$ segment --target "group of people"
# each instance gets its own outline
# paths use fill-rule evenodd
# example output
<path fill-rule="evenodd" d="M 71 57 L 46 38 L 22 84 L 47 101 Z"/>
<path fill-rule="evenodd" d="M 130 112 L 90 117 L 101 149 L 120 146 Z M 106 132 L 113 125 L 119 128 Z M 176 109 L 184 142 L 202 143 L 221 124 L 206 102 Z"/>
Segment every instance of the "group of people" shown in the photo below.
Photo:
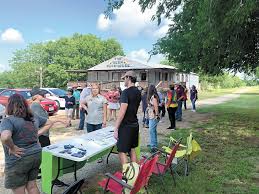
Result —
<path fill-rule="evenodd" d="M 142 89 L 142 93 L 141 97 L 142 101 L 142 110 L 144 114 L 143 119 L 143 127 L 149 128 L 150 144 L 148 145 L 151 149 L 152 152 L 154 152 L 158 145 L 157 138 L 157 126 L 161 118 L 165 116 L 166 109 L 167 110 L 170 122 L 170 126 L 166 129 L 176 130 L 176 121 L 182 121 L 182 110 L 183 104 L 185 109 L 187 109 L 186 103 L 188 90 L 185 86 L 179 83 L 169 85 L 169 89 L 165 90 L 161 89 L 157 91 L 158 86 L 152 85 L 144 89 Z M 195 103 L 198 98 L 198 93 L 196 88 L 194 84 L 190 90 L 190 99 L 192 103 L 192 111 L 196 111 Z"/>
<path fill-rule="evenodd" d="M 5 187 L 12 190 L 14 194 L 24 194 L 26 190 L 30 194 L 38 194 L 39 190 L 36 183 L 41 162 L 41 148 L 50 145 L 49 130 L 55 123 L 60 122 L 66 126 L 71 126 L 71 122 L 73 115 L 80 118 L 79 129 L 83 131 L 86 122 L 86 128 L 88 133 L 106 127 L 107 121 L 107 113 L 109 108 L 109 120 L 115 119 L 114 134 L 114 138 L 117 139 L 117 149 L 119 153 L 119 158 L 122 165 L 128 163 L 128 154 L 132 162 L 137 162 L 136 148 L 139 143 L 139 124 L 137 115 L 141 101 L 144 114 L 144 125 L 149 127 L 150 143 L 151 152 L 154 152 L 158 144 L 157 135 L 157 126 L 161 117 L 164 117 L 167 109 L 170 121 L 170 125 L 169 129 L 175 130 L 175 120 L 181 120 L 182 116 L 182 104 L 184 100 L 184 90 L 180 84 L 170 85 L 169 90 L 165 92 L 161 90 L 157 93 L 157 86 L 151 85 L 142 91 L 135 85 L 137 81 L 137 77 L 133 71 L 128 71 L 122 78 L 124 82 L 126 89 L 122 91 L 118 90 L 115 85 L 104 97 L 101 93 L 99 84 L 93 84 L 84 88 L 81 93 L 75 87 L 67 92 L 65 108 L 68 119 L 67 123 L 60 120 L 49 120 L 46 111 L 41 107 L 40 102 L 46 95 L 39 90 L 32 90 L 32 100 L 28 103 L 20 94 L 15 94 L 10 97 L 6 109 L 8 117 L 4 118 L 0 126 L 1 140 L 4 148 L 5 158 Z M 190 98 L 192 101 L 194 111 L 197 98 L 197 91 L 194 85 L 190 92 Z M 118 115 L 115 114 L 118 109 Z"/>
<path fill-rule="evenodd" d="M 67 94 L 65 97 L 65 110 L 67 117 L 67 127 L 71 127 L 71 120 L 77 118 L 75 119 L 80 119 L 79 125 L 77 130 L 82 130 L 86 128 L 88 133 L 99 129 L 106 126 L 107 121 L 116 120 L 117 116 L 116 117 L 116 112 L 120 109 L 120 105 L 119 101 L 121 93 L 121 90 L 114 85 L 113 85 L 111 90 L 108 91 L 105 95 L 101 95 L 100 85 L 97 83 L 93 84 L 90 86 L 86 83 L 81 93 L 77 88 L 77 86 L 73 86 L 72 89 L 68 89 Z"/>

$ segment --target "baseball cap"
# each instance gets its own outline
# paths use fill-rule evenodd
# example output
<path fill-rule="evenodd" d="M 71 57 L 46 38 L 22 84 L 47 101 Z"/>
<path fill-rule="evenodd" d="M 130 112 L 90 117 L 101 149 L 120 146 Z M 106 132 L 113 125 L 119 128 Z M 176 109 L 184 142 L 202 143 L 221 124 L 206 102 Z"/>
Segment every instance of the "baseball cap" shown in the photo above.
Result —
<path fill-rule="evenodd" d="M 134 71 L 127 71 L 124 76 L 120 77 L 123 79 L 126 77 L 129 77 L 136 78 L 136 75 Z"/>

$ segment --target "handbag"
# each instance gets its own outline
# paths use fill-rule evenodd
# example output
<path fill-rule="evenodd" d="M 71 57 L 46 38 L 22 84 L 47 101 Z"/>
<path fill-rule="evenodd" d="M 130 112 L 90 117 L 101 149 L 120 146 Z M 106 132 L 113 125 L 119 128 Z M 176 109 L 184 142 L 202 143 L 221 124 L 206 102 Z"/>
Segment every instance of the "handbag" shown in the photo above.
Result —
<path fill-rule="evenodd" d="M 123 165 L 123 170 L 122 172 L 123 176 L 123 180 L 126 180 L 126 183 L 131 186 L 134 186 L 136 180 L 138 176 L 140 167 L 138 166 L 140 165 L 135 162 L 131 162 Z M 124 193 L 127 194 L 131 193 L 130 192 L 130 190 L 128 189 L 124 189 Z"/>
<path fill-rule="evenodd" d="M 148 102 L 148 106 L 145 113 L 146 113 L 145 116 L 146 114 L 146 119 L 154 119 L 155 117 L 155 112 L 154 107 L 151 102 L 152 102 L 152 101 L 154 97 L 152 96 L 149 103 Z"/>

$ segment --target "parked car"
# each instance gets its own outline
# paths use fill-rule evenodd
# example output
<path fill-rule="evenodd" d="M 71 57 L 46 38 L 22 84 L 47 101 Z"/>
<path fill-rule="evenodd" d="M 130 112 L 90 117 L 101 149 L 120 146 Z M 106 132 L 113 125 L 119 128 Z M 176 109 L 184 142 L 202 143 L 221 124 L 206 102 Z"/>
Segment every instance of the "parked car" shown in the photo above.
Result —
<path fill-rule="evenodd" d="M 5 106 L 7 105 L 9 97 L 14 94 L 16 93 L 22 95 L 27 101 L 31 100 L 31 96 L 30 89 L 6 89 L 0 93 L 0 104 L 4 105 Z M 52 115 L 58 111 L 58 106 L 56 102 L 50 99 L 46 98 L 40 103 L 43 108 L 50 114 L 48 115 Z"/>
<path fill-rule="evenodd" d="M 0 88 L 0 93 L 4 90 L 6 89 L 4 88 Z"/>
<path fill-rule="evenodd" d="M 0 105 L 0 122 L 1 124 L 3 117 L 4 119 L 6 115 L 5 112 L 5 106 L 1 104 Z"/>
<path fill-rule="evenodd" d="M 64 98 L 66 94 L 66 91 L 58 88 L 41 88 L 41 90 L 43 90 L 47 93 L 46 96 L 49 99 L 56 101 L 56 102 L 60 109 L 61 108 L 65 108 L 65 100 Z"/>

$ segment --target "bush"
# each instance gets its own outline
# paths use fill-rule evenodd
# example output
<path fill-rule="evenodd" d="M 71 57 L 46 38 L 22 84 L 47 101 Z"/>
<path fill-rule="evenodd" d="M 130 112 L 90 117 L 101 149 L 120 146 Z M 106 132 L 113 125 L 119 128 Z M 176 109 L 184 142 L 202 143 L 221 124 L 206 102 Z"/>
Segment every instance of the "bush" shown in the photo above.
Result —
<path fill-rule="evenodd" d="M 210 90 L 224 88 L 233 88 L 246 86 L 246 82 L 245 81 L 240 79 L 239 77 L 230 75 L 228 74 L 222 74 L 224 75 L 216 76 L 212 76 L 204 75 L 200 76 L 200 86 L 202 90 Z"/>

